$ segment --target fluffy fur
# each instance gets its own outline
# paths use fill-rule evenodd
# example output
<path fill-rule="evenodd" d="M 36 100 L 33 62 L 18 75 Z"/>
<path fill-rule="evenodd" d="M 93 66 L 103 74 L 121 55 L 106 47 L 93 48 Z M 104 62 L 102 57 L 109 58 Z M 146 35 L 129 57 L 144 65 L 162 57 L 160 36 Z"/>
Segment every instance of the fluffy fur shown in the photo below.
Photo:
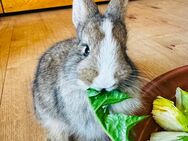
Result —
<path fill-rule="evenodd" d="M 76 141 L 104 141 L 108 139 L 94 117 L 88 102 L 86 91 L 89 87 L 92 87 L 99 90 L 103 89 L 110 90 L 117 88 L 130 94 L 133 98 L 112 106 L 111 109 L 114 112 L 122 112 L 127 114 L 131 114 L 139 108 L 141 107 L 140 96 L 138 89 L 139 85 L 139 81 L 137 78 L 138 73 L 134 65 L 127 55 L 126 52 L 126 45 L 127 33 L 124 21 L 124 13 L 127 1 L 128 0 L 111 0 L 108 8 L 105 14 L 100 14 L 97 7 L 92 0 L 74 0 L 73 5 L 73 22 L 77 30 L 77 37 L 75 38 L 60 42 L 55 45 L 43 54 L 39 62 L 33 86 L 33 99 L 37 118 L 43 127 L 47 129 L 49 134 L 49 140 L 54 141 L 68 141 L 71 137 Z M 90 54 L 87 56 L 83 55 L 87 44 L 90 50 Z"/>

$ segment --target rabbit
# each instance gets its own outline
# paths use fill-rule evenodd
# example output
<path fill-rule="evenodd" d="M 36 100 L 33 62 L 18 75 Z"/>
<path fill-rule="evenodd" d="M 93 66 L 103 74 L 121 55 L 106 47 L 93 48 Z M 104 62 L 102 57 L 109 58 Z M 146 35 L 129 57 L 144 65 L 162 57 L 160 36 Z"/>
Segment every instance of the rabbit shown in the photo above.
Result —
<path fill-rule="evenodd" d="M 49 141 L 67 141 L 71 140 L 78 141 L 107 141 L 109 140 L 105 133 L 93 115 L 92 108 L 90 106 L 86 91 L 89 88 L 93 88 L 99 91 L 102 90 L 110 91 L 116 89 L 129 93 L 132 98 L 117 104 L 111 105 L 110 110 L 113 112 L 119 112 L 127 114 L 132 114 L 142 106 L 141 98 L 139 91 L 140 83 L 138 70 L 127 54 L 127 49 L 126 45 L 127 39 L 127 31 L 125 23 L 125 16 L 128 0 L 111 0 L 104 15 L 100 13 L 96 4 L 91 0 L 73 0 L 73 23 L 77 32 L 77 37 L 59 42 L 46 51 L 42 56 L 38 64 L 33 84 L 33 103 L 36 117 L 42 126 L 47 129 Z"/>

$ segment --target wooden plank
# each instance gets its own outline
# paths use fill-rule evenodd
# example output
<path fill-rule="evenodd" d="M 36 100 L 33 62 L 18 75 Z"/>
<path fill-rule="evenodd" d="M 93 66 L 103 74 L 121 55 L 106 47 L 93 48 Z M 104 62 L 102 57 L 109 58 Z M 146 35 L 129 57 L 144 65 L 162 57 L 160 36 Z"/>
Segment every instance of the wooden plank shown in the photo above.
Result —
<path fill-rule="evenodd" d="M 13 29 L 13 24 L 12 19 L 11 17 L 7 18 L 9 17 L 2 17 L 4 18 L 0 19 L 0 102 L 1 104 L 1 99 L 3 91 L 3 87 L 4 85 L 6 73 L 7 68 L 7 64 L 9 55 L 9 50 L 11 42 L 11 40 Z"/>
<path fill-rule="evenodd" d="M 143 4 L 135 3 L 133 2 L 128 6 L 132 8 L 130 8 L 127 14 L 128 28 L 130 27 L 134 32 L 138 32 L 139 33 L 144 34 L 145 37 L 154 36 L 158 36 L 175 32 L 182 32 L 188 29 L 187 28 L 188 21 L 184 19 L 187 19 L 185 18 L 181 18 L 178 16 L 165 13 L 167 12 L 162 11 L 159 9 L 155 9 L 147 7 Z M 144 27 L 144 32 L 142 32 L 143 30 L 143 25 Z M 139 36 L 142 38 L 143 38 L 143 36 Z M 148 2 L 147 0 L 145 1 Z M 142 1 L 137 1 L 140 2 Z M 144 10 L 139 10 L 142 9 Z"/>
<path fill-rule="evenodd" d="M 1 117 L 0 120 L 0 140 L 3 141 L 45 141 L 44 133 L 38 125 L 34 118 L 33 113 L 32 101 L 31 86 L 38 58 L 42 53 L 52 42 L 52 40 L 48 40 L 48 37 L 53 39 L 53 36 L 50 36 L 50 32 L 45 28 L 45 26 L 40 18 L 40 14 L 34 14 L 29 16 L 23 15 L 18 16 L 13 18 L 14 20 L 14 28 L 12 36 L 9 59 L 7 67 L 6 76 L 4 87 L 0 112 Z M 32 21 L 32 23 L 29 22 Z"/>
<path fill-rule="evenodd" d="M 188 20 L 187 22 L 188 15 L 182 18 L 179 14 L 180 12 L 184 16 L 183 12 L 187 11 L 188 8 L 181 3 L 185 3 L 185 1 L 180 2 L 178 1 L 173 1 L 171 5 L 165 5 L 162 3 L 168 3 L 170 0 L 163 0 L 153 1 L 143 0 L 141 1 L 136 1 L 129 4 L 129 9 L 127 13 L 127 25 L 129 33 L 128 47 L 128 51 L 129 55 L 134 61 L 137 65 L 140 71 L 145 74 L 147 78 L 152 79 L 163 73 L 164 73 L 179 66 L 186 65 L 188 64 L 188 58 L 186 54 L 188 54 L 187 45 L 188 47 L 187 36 L 187 28 Z M 178 14 L 171 12 L 174 6 L 178 7 Z"/>
<path fill-rule="evenodd" d="M 28 10 L 32 10 L 46 8 L 56 7 L 61 6 L 65 6 L 72 5 L 72 0 L 55 0 L 57 1 L 51 0 L 2 0 L 4 7 L 5 14 L 6 13 L 11 12 L 15 12 Z M 106 0 L 96 0 L 96 2 L 104 1 L 108 1 Z"/>
<path fill-rule="evenodd" d="M 159 10 L 160 12 L 165 13 L 166 16 L 172 15 L 177 17 L 184 18 L 186 21 L 187 19 L 187 12 L 184 12 L 188 10 L 187 4 L 188 6 L 188 1 L 186 0 L 182 1 L 184 0 L 177 1 L 179 0 L 168 1 L 168 0 L 163 1 L 165 0 L 155 0 L 157 1 L 149 0 L 141 0 L 137 2 L 137 4 L 141 4 L 142 6 L 146 8 L 146 7 L 150 9 L 150 11 L 155 11 L 156 15 L 157 14 Z M 176 10 L 177 9 L 179 10 Z"/>
<path fill-rule="evenodd" d="M 173 49 L 170 48 L 164 44 L 160 42 L 157 42 L 151 39 L 147 39 L 142 39 L 135 41 L 128 41 L 128 45 L 129 49 L 128 50 L 128 54 L 135 63 L 141 72 L 141 75 L 143 75 L 151 80 L 152 79 L 168 71 L 180 66 L 187 65 L 188 59 L 187 53 L 188 53 L 187 49 L 188 43 L 176 45 L 176 47 L 172 47 Z M 135 45 L 134 42 L 137 42 Z M 169 47 L 170 45 L 170 41 L 169 43 Z"/>

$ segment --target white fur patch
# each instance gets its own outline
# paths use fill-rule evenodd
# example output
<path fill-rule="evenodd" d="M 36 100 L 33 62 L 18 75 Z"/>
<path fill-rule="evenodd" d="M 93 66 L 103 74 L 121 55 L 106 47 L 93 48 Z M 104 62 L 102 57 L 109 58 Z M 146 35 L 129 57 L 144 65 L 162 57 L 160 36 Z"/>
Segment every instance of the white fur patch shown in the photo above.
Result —
<path fill-rule="evenodd" d="M 115 71 L 117 67 L 117 43 L 113 37 L 112 28 L 113 30 L 113 25 L 111 21 L 107 19 L 103 22 L 101 29 L 104 32 L 105 36 L 105 37 L 101 43 L 100 48 L 100 50 L 97 62 L 99 71 L 99 75 L 95 78 L 93 82 L 92 87 L 99 90 L 105 88 L 108 90 L 110 90 L 114 89 L 114 84 L 116 84 L 116 81 L 114 77 Z"/>

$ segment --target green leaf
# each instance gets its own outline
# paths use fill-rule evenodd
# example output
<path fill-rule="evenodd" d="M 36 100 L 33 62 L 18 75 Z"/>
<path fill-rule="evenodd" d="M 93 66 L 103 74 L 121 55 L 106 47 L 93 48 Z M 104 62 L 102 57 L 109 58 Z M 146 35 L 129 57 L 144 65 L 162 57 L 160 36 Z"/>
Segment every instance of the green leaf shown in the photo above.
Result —
<path fill-rule="evenodd" d="M 179 141 L 188 141 L 188 136 L 180 136 L 178 140 Z"/>
<path fill-rule="evenodd" d="M 97 95 L 100 94 L 100 91 L 94 90 L 96 89 L 89 88 L 87 91 L 87 93 L 88 97 L 92 97 Z"/>
<path fill-rule="evenodd" d="M 107 98 L 104 104 L 103 105 L 113 104 L 118 103 L 127 99 L 132 98 L 126 93 L 122 93 L 122 92 L 118 90 L 113 90 L 115 91 L 107 92 L 103 92 L 106 94 Z"/>
<path fill-rule="evenodd" d="M 116 114 L 110 113 L 109 108 L 111 104 L 113 104 L 118 103 L 122 101 L 130 98 L 127 93 L 124 93 L 118 90 L 114 90 L 110 92 L 106 92 L 106 91 L 99 92 L 95 90 L 91 89 L 87 89 L 89 90 L 87 91 L 89 100 L 95 114 L 95 116 L 101 126 L 105 132 L 110 138 L 113 141 L 130 141 L 129 138 L 129 133 L 130 129 L 140 121 L 147 117 L 145 116 L 140 116 L 142 117 L 134 116 L 129 116 L 122 114 Z"/>
<path fill-rule="evenodd" d="M 93 107 L 95 111 L 98 110 L 99 107 L 111 104 L 114 104 L 120 102 L 129 98 L 130 98 L 127 93 L 123 93 L 118 90 L 114 90 L 110 92 L 102 91 L 101 93 L 91 97 L 90 94 L 91 96 L 91 91 L 87 91 L 89 92 L 88 95 L 89 97 Z M 93 94 L 93 91 L 92 92 Z"/>
<path fill-rule="evenodd" d="M 108 106 L 104 106 L 100 108 L 96 111 L 96 116 L 99 122 L 103 127 L 103 129 L 105 125 L 104 122 L 105 121 L 107 116 L 110 114 L 109 111 Z"/>
<path fill-rule="evenodd" d="M 105 128 L 107 131 L 110 137 L 113 141 L 130 141 L 129 137 L 129 133 L 133 126 L 134 126 L 139 122 L 146 118 L 146 116 L 139 116 L 141 117 L 135 116 L 129 116 L 122 114 L 111 114 L 107 116 L 105 122 Z"/>
<path fill-rule="evenodd" d="M 177 88 L 176 93 L 176 104 L 177 108 L 181 110 L 184 114 L 188 116 L 188 92 L 185 91 L 180 88 Z"/>
<path fill-rule="evenodd" d="M 177 88 L 176 91 L 176 105 L 178 109 L 182 111 L 182 112 L 188 116 L 188 92 L 185 91 L 180 88 Z"/>

